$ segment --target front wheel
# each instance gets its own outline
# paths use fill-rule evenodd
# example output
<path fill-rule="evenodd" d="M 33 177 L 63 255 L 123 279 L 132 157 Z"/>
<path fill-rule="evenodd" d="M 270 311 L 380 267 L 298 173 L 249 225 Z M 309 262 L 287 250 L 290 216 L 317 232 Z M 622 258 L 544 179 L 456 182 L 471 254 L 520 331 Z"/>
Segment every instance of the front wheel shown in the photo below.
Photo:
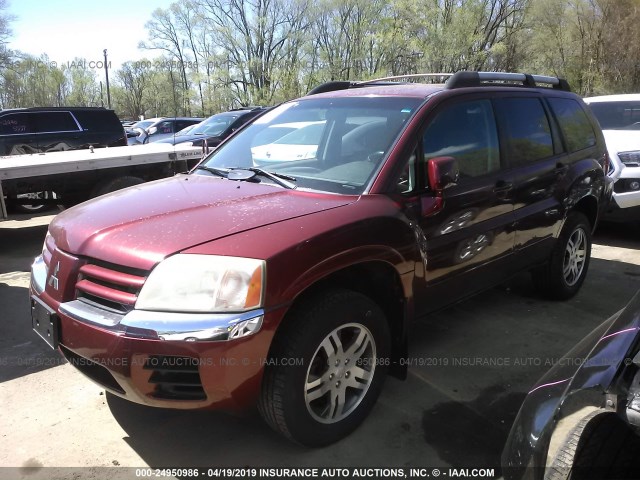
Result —
<path fill-rule="evenodd" d="M 295 309 L 275 337 L 267 364 L 258 406 L 263 417 L 272 428 L 294 441 L 307 446 L 320 446 L 332 443 L 351 433 L 367 416 L 379 395 L 389 364 L 390 341 L 387 320 L 378 305 L 362 294 L 344 290 L 332 290 L 303 303 Z"/>
<path fill-rule="evenodd" d="M 548 298 L 559 300 L 569 299 L 577 293 L 585 279 L 588 269 L 591 251 L 591 226 L 585 215 L 579 212 L 571 212 L 567 218 L 560 235 L 557 240 L 549 262 L 544 266 L 532 271 L 534 282 L 538 290 Z"/>

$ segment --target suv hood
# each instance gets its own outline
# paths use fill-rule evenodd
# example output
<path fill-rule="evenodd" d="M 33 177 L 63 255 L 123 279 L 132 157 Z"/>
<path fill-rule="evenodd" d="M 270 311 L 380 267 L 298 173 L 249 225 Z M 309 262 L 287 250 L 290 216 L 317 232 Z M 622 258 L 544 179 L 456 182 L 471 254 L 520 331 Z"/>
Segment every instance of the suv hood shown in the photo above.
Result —
<path fill-rule="evenodd" d="M 232 181 L 216 177 L 193 175 L 182 175 L 126 189 L 81 204 L 58 215 L 50 225 L 50 231 L 58 248 L 75 255 L 91 257 L 116 264 L 147 270 L 169 255 L 197 245 L 248 230 L 289 219 L 343 206 L 354 202 L 358 197 L 321 194 L 291 190 L 264 184 Z M 269 240 L 257 237 L 256 242 Z"/>
<path fill-rule="evenodd" d="M 603 132 L 606 144 L 610 152 L 616 154 L 620 152 L 640 150 L 640 132 L 637 130 L 604 130 Z"/>

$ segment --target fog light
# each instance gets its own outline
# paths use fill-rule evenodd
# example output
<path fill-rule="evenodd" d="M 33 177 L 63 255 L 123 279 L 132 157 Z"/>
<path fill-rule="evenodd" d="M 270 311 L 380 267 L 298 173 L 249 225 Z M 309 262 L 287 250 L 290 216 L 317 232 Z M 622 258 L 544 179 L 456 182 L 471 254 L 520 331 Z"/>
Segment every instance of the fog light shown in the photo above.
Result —
<path fill-rule="evenodd" d="M 229 339 L 234 339 L 254 334 L 261 328 L 263 316 L 259 316 L 239 323 L 234 326 L 231 330 L 229 334 Z"/>
<path fill-rule="evenodd" d="M 632 180 L 634 181 L 630 181 L 628 185 L 630 190 L 639 190 L 640 188 L 640 181 L 636 180 Z"/>

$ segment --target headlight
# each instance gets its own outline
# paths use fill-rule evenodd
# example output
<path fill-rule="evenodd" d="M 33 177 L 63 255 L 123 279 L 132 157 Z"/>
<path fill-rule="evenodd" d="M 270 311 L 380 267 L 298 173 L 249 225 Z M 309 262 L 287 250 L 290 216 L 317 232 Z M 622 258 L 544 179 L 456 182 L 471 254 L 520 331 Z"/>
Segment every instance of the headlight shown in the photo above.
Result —
<path fill-rule="evenodd" d="M 234 257 L 203 255 L 177 254 L 163 261 L 154 268 L 141 290 L 134 308 L 141 310 L 173 311 L 178 312 L 224 312 L 231 311 L 238 312 L 257 308 L 262 305 L 264 280 L 266 267 L 264 260 Z"/>

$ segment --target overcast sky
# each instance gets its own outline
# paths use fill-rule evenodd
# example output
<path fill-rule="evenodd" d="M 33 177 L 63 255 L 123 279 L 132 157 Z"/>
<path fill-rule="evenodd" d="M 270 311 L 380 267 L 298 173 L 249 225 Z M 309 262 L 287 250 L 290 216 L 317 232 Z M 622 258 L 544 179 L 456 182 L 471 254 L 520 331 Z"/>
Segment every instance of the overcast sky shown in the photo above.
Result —
<path fill-rule="evenodd" d="M 103 60 L 103 49 L 107 49 L 112 68 L 118 68 L 124 61 L 143 58 L 153 58 L 160 55 L 160 51 L 142 51 L 137 48 L 139 42 L 147 39 L 147 32 L 143 25 L 151 18 L 152 11 L 158 8 L 167 8 L 173 0 L 111 0 L 99 2 L 88 0 L 10 0 L 9 13 L 16 17 L 11 26 L 13 34 L 9 41 L 9 48 L 22 51 L 37 56 L 46 53 L 52 62 L 62 63 L 71 61 L 76 57 L 86 58 L 87 62 Z"/>

